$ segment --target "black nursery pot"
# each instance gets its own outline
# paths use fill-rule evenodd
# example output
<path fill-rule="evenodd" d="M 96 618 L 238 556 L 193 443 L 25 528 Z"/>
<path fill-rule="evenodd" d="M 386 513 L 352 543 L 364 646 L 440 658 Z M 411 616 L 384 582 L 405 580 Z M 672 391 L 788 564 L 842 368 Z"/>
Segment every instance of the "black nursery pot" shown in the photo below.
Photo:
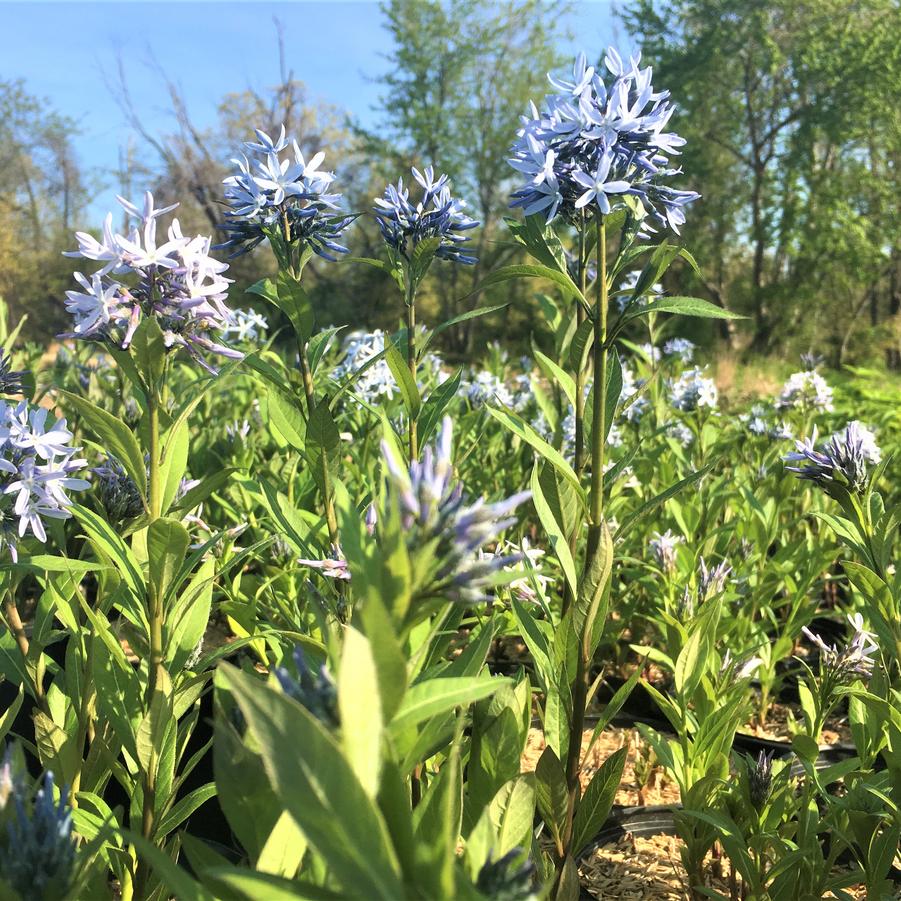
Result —
<path fill-rule="evenodd" d="M 617 842 L 629 835 L 640 837 L 649 837 L 657 835 L 676 835 L 676 827 L 674 811 L 679 809 L 679 805 L 622 806 L 614 805 L 609 816 L 592 842 L 583 853 L 583 857 L 593 853 L 597 848 Z"/>
<path fill-rule="evenodd" d="M 676 835 L 675 811 L 679 810 L 679 805 L 615 806 L 593 841 L 580 855 L 581 861 L 587 858 L 600 848 L 617 842 L 629 835 L 636 837 L 651 837 L 657 835 Z M 597 897 L 584 888 L 580 887 L 580 901 L 597 901 Z"/>

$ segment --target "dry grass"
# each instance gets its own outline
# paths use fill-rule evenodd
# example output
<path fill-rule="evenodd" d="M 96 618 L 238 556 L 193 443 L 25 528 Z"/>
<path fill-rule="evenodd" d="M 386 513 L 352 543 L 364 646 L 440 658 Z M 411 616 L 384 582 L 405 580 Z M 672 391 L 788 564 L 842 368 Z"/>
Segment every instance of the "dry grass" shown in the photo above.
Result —
<path fill-rule="evenodd" d="M 784 362 L 766 358 L 758 358 L 751 361 L 741 361 L 734 354 L 722 353 L 715 358 L 711 367 L 714 379 L 721 394 L 733 401 L 743 404 L 764 397 L 772 397 L 777 394 L 784 380 L 783 375 L 785 368 Z"/>

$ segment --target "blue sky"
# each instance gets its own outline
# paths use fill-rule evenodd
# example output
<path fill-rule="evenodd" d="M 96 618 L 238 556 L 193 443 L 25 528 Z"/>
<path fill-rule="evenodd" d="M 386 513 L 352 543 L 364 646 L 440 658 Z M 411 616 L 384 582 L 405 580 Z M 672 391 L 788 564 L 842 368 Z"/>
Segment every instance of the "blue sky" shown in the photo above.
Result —
<path fill-rule="evenodd" d="M 274 16 L 284 24 L 289 65 L 297 78 L 306 83 L 312 97 L 334 104 L 367 122 L 380 88 L 369 80 L 386 69 L 384 55 L 390 48 L 377 2 L 177 2 L 95 3 L 73 2 L 0 2 L 0 80 L 23 78 L 30 93 L 47 98 L 57 110 L 75 119 L 81 131 L 75 144 L 80 161 L 103 176 L 118 167 L 120 149 L 128 142 L 129 128 L 106 83 L 116 80 L 117 55 L 126 59 L 131 94 L 151 130 L 165 132 L 172 127 L 166 96 L 148 60 L 155 58 L 167 74 L 181 84 L 194 120 L 202 127 L 212 121 L 222 94 L 250 86 L 263 88 L 278 81 Z M 611 0 L 577 3 L 569 25 L 575 36 L 572 49 L 595 51 L 621 36 L 615 25 Z M 91 217 L 97 219 L 113 204 L 114 186 L 110 178 L 91 206 Z"/>

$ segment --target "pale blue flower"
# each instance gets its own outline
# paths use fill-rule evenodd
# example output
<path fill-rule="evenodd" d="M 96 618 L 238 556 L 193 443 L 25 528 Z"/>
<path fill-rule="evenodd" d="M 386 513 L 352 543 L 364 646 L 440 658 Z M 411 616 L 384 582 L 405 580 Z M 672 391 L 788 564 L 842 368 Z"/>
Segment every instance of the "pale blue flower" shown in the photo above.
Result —
<path fill-rule="evenodd" d="M 833 407 L 833 396 L 831 388 L 823 377 L 817 372 L 813 370 L 806 370 L 792 374 L 783 386 L 776 402 L 777 409 L 798 409 L 804 412 L 830 412 Z"/>
<path fill-rule="evenodd" d="M 480 499 L 467 505 L 462 485 L 455 480 L 452 459 L 452 420 L 444 417 L 436 445 L 423 450 L 421 459 L 406 466 L 387 442 L 383 442 L 382 449 L 388 480 L 389 500 L 399 508 L 402 528 L 411 554 L 426 551 L 435 561 L 426 584 L 418 585 L 417 594 L 423 598 L 440 598 L 468 603 L 492 599 L 486 592 L 497 572 L 522 559 L 522 554 L 482 557 L 479 552 L 516 521 L 510 514 L 531 496 L 530 491 L 520 492 L 505 500 L 489 504 Z"/>
<path fill-rule="evenodd" d="M 99 499 L 110 523 L 114 526 L 134 518 L 144 512 L 144 503 L 137 486 L 118 461 L 109 456 L 104 464 L 93 469 Z"/>
<path fill-rule="evenodd" d="M 486 404 L 499 405 L 505 407 L 515 407 L 516 399 L 505 383 L 491 372 L 483 370 L 475 373 L 465 382 L 461 384 L 461 390 L 473 407 L 480 407 Z"/>
<path fill-rule="evenodd" d="M 229 321 L 222 331 L 223 337 L 239 343 L 252 342 L 257 342 L 263 339 L 268 328 L 268 323 L 265 317 L 250 309 L 236 309 L 231 312 L 231 316 Z"/>
<path fill-rule="evenodd" d="M 677 547 L 685 541 L 684 537 L 676 535 L 669 529 L 663 533 L 655 532 L 649 542 L 649 546 L 659 565 L 667 574 L 671 574 L 675 571 Z"/>
<path fill-rule="evenodd" d="M 207 352 L 238 359 L 244 355 L 217 342 L 213 336 L 227 327 L 232 317 L 225 302 L 230 280 L 223 275 L 229 265 L 210 257 L 211 239 L 203 236 L 184 237 L 177 219 L 172 220 L 163 243 L 157 241 L 157 220 L 174 209 L 176 205 L 156 208 L 151 192 L 146 192 L 142 209 L 120 197 L 119 201 L 128 214 L 138 220 L 127 237 L 113 232 L 110 217 L 105 227 L 103 247 L 93 246 L 84 234 L 78 234 L 80 249 L 69 254 L 106 263 L 88 279 L 79 272 L 74 276 L 84 290 L 67 292 L 66 308 L 73 315 L 74 327 L 65 336 L 112 343 L 126 350 L 144 316 L 153 316 L 161 326 L 166 348 L 182 347 L 208 370 L 214 371 L 203 358 Z"/>
<path fill-rule="evenodd" d="M 573 171 L 572 175 L 575 182 L 585 189 L 584 193 L 575 200 L 574 207 L 580 209 L 593 201 L 602 214 L 610 213 L 611 206 L 607 195 L 626 193 L 630 187 L 629 182 L 622 180 L 607 180 L 614 160 L 613 154 L 608 151 L 602 155 L 595 170 L 589 174 L 577 169 Z"/>
<path fill-rule="evenodd" d="M 647 394 L 636 397 L 646 383 L 641 379 L 637 379 L 631 369 L 627 366 L 622 366 L 622 378 L 621 403 L 625 419 L 630 422 L 637 422 L 649 407 L 649 400 Z"/>
<path fill-rule="evenodd" d="M 547 96 L 543 110 L 530 103 L 530 113 L 524 117 L 508 163 L 527 180 L 513 195 L 512 205 L 522 207 L 527 215 L 542 213 L 549 222 L 561 211 L 571 219 L 579 209 L 604 214 L 622 206 L 624 195 L 630 195 L 639 202 L 633 211 L 642 221 L 642 234 L 652 230 L 650 222 L 678 231 L 685 220 L 684 207 L 699 197 L 695 192 L 675 190 L 666 182 L 681 171 L 669 163 L 685 142 L 680 136 L 665 130 L 674 110 L 666 92 L 653 91 L 650 68 L 640 68 L 638 56 L 625 63 L 611 47 L 604 62 L 612 78 L 608 84 L 581 53 L 574 62 L 572 80 L 547 76 L 558 93 Z"/>
<path fill-rule="evenodd" d="M 377 329 L 372 332 L 351 332 L 344 340 L 342 348 L 344 355 L 332 372 L 332 378 L 339 382 L 355 375 L 351 389 L 368 403 L 375 403 L 381 398 L 391 399 L 398 391 L 398 386 L 384 356 L 371 363 L 372 359 L 384 353 L 388 337 L 384 331 Z"/>
<path fill-rule="evenodd" d="M 676 356 L 684 363 L 690 363 L 693 359 L 696 347 L 694 343 L 688 339 L 679 337 L 666 341 L 663 346 L 663 351 L 666 356 Z"/>
<path fill-rule="evenodd" d="M 675 408 L 685 412 L 689 412 L 703 408 L 716 408 L 718 400 L 718 391 L 713 380 L 704 376 L 702 369 L 696 369 L 687 370 L 670 384 L 670 402 Z"/>
<path fill-rule="evenodd" d="M 440 259 L 467 264 L 477 263 L 476 257 L 465 253 L 462 247 L 469 239 L 465 233 L 480 224 L 465 213 L 465 202 L 451 196 L 448 177 L 444 174 L 435 179 L 434 167 L 430 166 L 421 172 L 413 166 L 411 171 L 422 192 L 418 200 L 411 200 L 410 192 L 401 178 L 396 185 L 388 185 L 382 197 L 375 200 L 375 214 L 385 243 L 400 257 L 409 261 L 416 246 L 425 239 L 438 238 L 440 242 L 435 255 Z"/>
<path fill-rule="evenodd" d="M 831 493 L 834 485 L 841 485 L 854 492 L 863 492 L 869 483 L 869 465 L 881 458 L 881 453 L 871 432 L 856 421 L 851 421 L 842 433 L 837 433 L 819 450 L 816 446 L 817 435 L 815 427 L 811 437 L 796 442 L 796 450 L 782 457 L 786 462 L 800 465 L 786 467 L 800 478 L 813 481 Z"/>
<path fill-rule="evenodd" d="M 861 454 L 868 463 L 875 465 L 882 461 L 882 451 L 878 445 L 875 433 L 869 428 L 858 420 L 853 420 L 847 424 L 845 428 L 831 435 L 831 441 L 846 444 L 850 441 L 857 445 Z"/>
<path fill-rule="evenodd" d="M 284 693 L 295 700 L 308 710 L 314 717 L 329 728 L 338 728 L 340 724 L 340 717 L 337 686 L 326 664 L 321 664 L 315 672 L 308 665 L 302 648 L 299 644 L 292 653 L 296 674 L 291 672 L 285 666 L 279 666 L 274 670 L 274 674 Z"/>
<path fill-rule="evenodd" d="M 17 560 L 17 543 L 29 530 L 41 543 L 46 541 L 45 519 L 67 519 L 70 515 L 67 508 L 70 502 L 66 492 L 85 490 L 90 484 L 75 474 L 86 466 L 86 461 L 75 456 L 79 449 L 71 446 L 72 434 L 67 428 L 65 419 L 55 420 L 50 428 L 46 427 L 48 412 L 45 408 L 33 408 L 25 400 L 16 405 L 0 404 L 0 547 L 7 546 L 13 560 Z"/>
<path fill-rule="evenodd" d="M 338 241 L 356 217 L 338 212 L 341 199 L 339 194 L 329 192 L 335 174 L 320 168 L 326 155 L 318 151 L 307 160 L 296 139 L 286 136 L 284 124 L 276 141 L 260 130 L 256 130 L 258 141 L 245 143 L 244 148 L 251 158 L 245 155 L 232 160 L 237 172 L 224 180 L 224 196 L 229 208 L 222 228 L 229 237 L 222 246 L 233 250 L 232 257 L 247 253 L 275 232 L 293 243 L 300 242 L 325 259 L 335 261 L 335 254 L 348 253 L 348 248 Z"/>
<path fill-rule="evenodd" d="M 67 792 L 62 791 L 58 803 L 54 798 L 54 781 L 52 773 L 48 773 L 32 802 L 28 800 L 24 786 L 13 781 L 12 790 L 15 806 L 15 813 L 8 823 L 8 835 L 0 841 L 0 876 L 23 898 L 45 901 L 68 897 L 76 859 L 76 849 L 72 832 L 72 812 Z"/>
<path fill-rule="evenodd" d="M 851 640 L 843 646 L 826 644 L 821 638 L 806 627 L 802 627 L 802 632 L 818 649 L 820 657 L 820 675 L 834 685 L 848 685 L 859 679 L 867 680 L 871 677 L 875 664 L 874 658 L 880 651 L 875 635 L 865 629 L 862 615 L 858 613 L 848 616 L 849 623 L 854 631 Z"/>

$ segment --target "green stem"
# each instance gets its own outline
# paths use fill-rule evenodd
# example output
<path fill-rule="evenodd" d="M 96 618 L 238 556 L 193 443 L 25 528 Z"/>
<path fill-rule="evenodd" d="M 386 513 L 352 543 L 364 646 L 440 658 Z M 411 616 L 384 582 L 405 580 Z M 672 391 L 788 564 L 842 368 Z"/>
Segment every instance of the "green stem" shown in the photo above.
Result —
<path fill-rule="evenodd" d="M 577 366 L 575 373 L 575 394 L 574 417 L 575 424 L 574 441 L 574 471 L 580 479 L 584 467 L 584 419 L 585 403 L 584 390 L 586 375 L 583 366 Z M 587 270 L 585 220 L 583 216 L 579 230 L 578 280 L 581 294 L 584 299 L 587 289 Z M 566 614 L 574 601 L 573 591 L 567 582 L 564 586 L 562 602 L 562 615 Z M 571 554 L 575 559 L 580 533 L 580 529 L 576 525 L 569 537 L 569 546 Z M 577 332 L 585 320 L 586 316 L 582 302 L 576 305 L 576 316 Z"/>
<path fill-rule="evenodd" d="M 605 458 L 605 424 L 607 412 L 607 387 L 606 383 L 608 350 L 607 345 L 608 290 L 606 274 L 606 226 L 602 216 L 597 217 L 597 253 L 598 263 L 597 286 L 597 298 L 594 322 L 594 341 L 593 345 L 594 365 L 593 413 L 591 457 L 591 485 L 590 490 L 587 559 L 591 559 L 599 544 L 603 523 L 603 482 Z"/>
<path fill-rule="evenodd" d="M 76 745 L 79 751 L 75 771 L 72 778 L 69 797 L 73 808 L 77 808 L 84 761 L 84 748 L 91 722 L 90 713 L 90 703 L 93 696 L 92 666 L 94 647 L 94 638 L 88 637 L 83 672 L 83 688 L 79 706 Z"/>
<path fill-rule="evenodd" d="M 162 516 L 162 452 L 160 432 L 160 406 L 161 400 L 157 386 L 153 386 L 149 392 L 148 401 L 149 427 L 149 515 L 151 524 Z M 163 655 L 162 640 L 164 612 L 161 597 L 151 590 L 149 603 L 150 657 L 147 690 L 145 700 L 149 707 L 157 682 L 158 671 L 163 663 Z"/>
<path fill-rule="evenodd" d="M 412 287 L 407 289 L 406 305 L 407 309 L 407 364 L 414 386 L 417 382 L 417 366 L 415 342 L 415 329 L 416 325 L 415 308 L 415 291 Z M 409 420 L 409 450 L 410 462 L 417 460 L 419 455 L 417 421 L 412 412 L 408 410 Z"/>
<path fill-rule="evenodd" d="M 593 416 L 590 452 L 591 472 L 591 489 L 589 505 L 589 525 L 584 571 L 589 571 L 600 544 L 603 527 L 603 480 L 605 437 L 607 349 L 607 316 L 608 296 L 605 222 L 600 215 L 597 220 L 597 297 L 594 315 L 594 332 L 593 353 L 594 361 Z M 580 648 L 572 697 L 573 703 L 566 767 L 567 783 L 570 795 L 563 841 L 566 857 L 570 852 L 572 826 L 581 796 L 579 776 L 581 757 L 581 744 L 590 687 L 590 670 L 592 654 L 593 616 L 587 615 L 580 641 Z M 563 870 L 561 861 L 558 878 Z"/>
<path fill-rule="evenodd" d="M 339 539 L 336 515 L 328 461 L 325 450 L 321 449 L 319 455 L 319 462 L 322 485 L 323 500 L 330 543 L 333 547 L 337 549 Z M 308 420 L 312 417 L 316 404 L 312 374 L 307 360 L 306 345 L 300 341 L 300 360 L 307 410 Z"/>
<path fill-rule="evenodd" d="M 22 657 L 23 667 L 27 673 L 28 668 L 30 645 L 24 626 L 19 613 L 15 598 L 15 586 L 10 586 L 5 593 L 4 604 L 4 612 L 10 630 L 15 640 Z M 41 709 L 46 715 L 50 716 L 49 708 L 43 686 L 40 670 L 37 670 L 32 683 L 32 687 L 36 701 Z"/>
<path fill-rule="evenodd" d="M 650 348 L 651 392 L 651 398 L 653 422 L 655 430 L 659 424 L 658 410 L 659 410 L 660 399 L 659 386 L 657 376 L 658 364 L 655 357 L 656 338 L 655 325 L 655 314 L 651 313 L 645 317 L 647 328 Z"/>
<path fill-rule="evenodd" d="M 150 385 L 147 398 L 149 422 L 149 511 L 150 525 L 162 516 L 162 450 L 160 428 L 161 393 L 159 384 Z M 149 643 L 148 676 L 144 699 L 146 711 L 150 710 L 159 681 L 159 674 L 164 665 L 163 644 L 164 616 L 163 599 L 152 586 L 152 582 L 148 579 L 148 609 Z M 147 841 L 152 841 L 155 824 L 157 749 L 153 748 L 146 769 L 143 774 L 142 835 Z M 135 876 L 135 889 L 139 898 L 143 897 L 149 872 L 144 861 L 138 857 Z M 160 382 L 165 383 L 165 374 Z"/>
<path fill-rule="evenodd" d="M 575 424 L 574 447 L 574 469 L 577 476 L 581 476 L 584 466 L 584 418 L 585 404 L 584 389 L 586 378 L 585 369 L 580 365 L 575 372 L 576 386 L 575 408 L 574 412 Z M 587 290 L 586 226 L 584 215 L 579 232 L 579 248 L 578 269 L 579 287 L 583 299 Z M 577 330 L 584 323 L 586 316 L 583 304 L 579 302 L 576 307 L 576 316 Z"/>
<path fill-rule="evenodd" d="M 330 475 L 326 453 L 323 449 L 319 455 L 319 463 L 322 486 L 323 502 L 330 542 L 333 548 L 338 548 L 338 528 Z M 312 416 L 316 407 L 314 385 L 307 355 L 307 342 L 298 333 L 297 341 L 307 412 L 308 421 Z M 287 212 L 287 208 L 283 208 L 281 225 L 284 238 L 291 260 L 289 267 L 291 277 L 296 281 L 300 281 L 300 261 L 293 258 L 291 228 Z"/>

